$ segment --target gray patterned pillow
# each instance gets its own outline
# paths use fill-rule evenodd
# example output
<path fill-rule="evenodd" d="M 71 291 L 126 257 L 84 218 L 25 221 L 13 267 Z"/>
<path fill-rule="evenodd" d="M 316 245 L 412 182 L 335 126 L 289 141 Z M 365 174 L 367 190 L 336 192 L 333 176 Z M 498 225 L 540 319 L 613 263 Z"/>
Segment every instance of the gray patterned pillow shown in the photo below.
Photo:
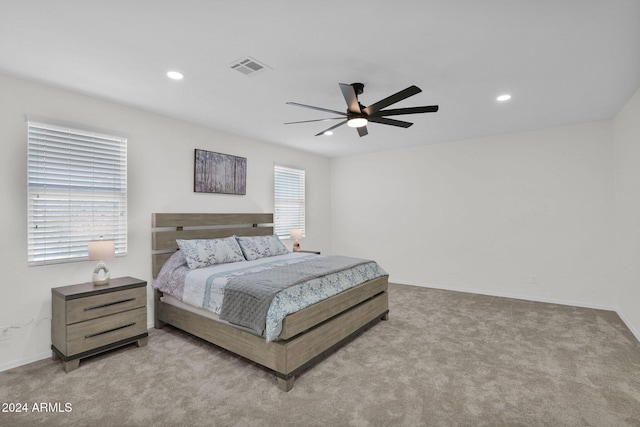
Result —
<path fill-rule="evenodd" d="M 261 258 L 285 254 L 289 253 L 288 250 L 276 235 L 269 235 L 267 236 L 252 236 L 248 237 L 242 236 L 238 236 L 237 239 L 245 258 L 250 261 Z"/>
<path fill-rule="evenodd" d="M 178 250 L 164 263 L 156 279 L 152 282 L 152 286 L 163 292 L 180 299 L 183 293 L 185 276 L 189 271 L 188 264 L 181 251 Z"/>
<path fill-rule="evenodd" d="M 187 262 L 190 269 L 194 269 L 206 267 L 213 265 L 240 261 L 244 261 L 244 257 L 236 238 L 232 237 L 217 239 L 197 239 L 187 240 L 177 239 L 176 241 Z"/>

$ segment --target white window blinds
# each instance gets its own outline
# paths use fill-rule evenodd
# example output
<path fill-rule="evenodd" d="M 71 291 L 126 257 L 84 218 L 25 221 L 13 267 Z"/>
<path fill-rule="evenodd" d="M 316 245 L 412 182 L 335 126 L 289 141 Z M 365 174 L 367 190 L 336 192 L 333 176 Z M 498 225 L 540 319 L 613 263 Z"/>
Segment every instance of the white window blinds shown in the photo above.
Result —
<path fill-rule="evenodd" d="M 275 201 L 274 224 L 275 232 L 281 239 L 289 238 L 291 228 L 301 228 L 304 236 L 305 224 L 305 171 L 281 166 L 275 166 L 274 171 L 274 183 Z"/>
<path fill-rule="evenodd" d="M 28 121 L 28 265 L 40 265 L 88 259 L 88 241 L 102 237 L 107 240 L 115 240 L 115 255 L 124 255 L 127 251 L 127 138 L 112 136 L 60 126 Z"/>

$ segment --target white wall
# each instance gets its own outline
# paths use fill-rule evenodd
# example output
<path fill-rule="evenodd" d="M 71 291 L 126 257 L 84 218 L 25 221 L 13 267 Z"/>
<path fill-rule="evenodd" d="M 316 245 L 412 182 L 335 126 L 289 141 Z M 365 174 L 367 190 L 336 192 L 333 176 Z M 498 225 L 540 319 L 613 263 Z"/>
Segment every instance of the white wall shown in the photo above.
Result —
<path fill-rule="evenodd" d="M 150 221 L 152 212 L 269 212 L 273 210 L 272 169 L 274 161 L 307 170 L 307 236 L 302 243 L 306 248 L 376 259 L 391 275 L 391 281 L 598 307 L 617 308 L 637 335 L 640 328 L 640 185 L 640 94 L 636 94 L 615 120 L 391 151 L 330 160 L 326 158 L 225 133 L 118 104 L 0 75 L 0 142 L 4 151 L 0 161 L 0 192 L 5 208 L 0 210 L 0 232 L 5 249 L 0 261 L 3 277 L 1 281 L 0 326 L 16 325 L 10 340 L 0 341 L 0 370 L 48 356 L 50 340 L 51 287 L 88 281 L 94 264 L 87 262 L 28 268 L 26 254 L 26 113 L 127 133 L 129 137 L 129 255 L 109 262 L 113 277 L 129 275 L 150 281 Z M 247 196 L 193 194 L 193 148 L 199 148 L 248 157 Z"/>
<path fill-rule="evenodd" d="M 615 154 L 615 205 L 616 267 L 617 302 L 619 312 L 640 340 L 640 91 L 639 89 L 617 116 L 614 122 Z"/>
<path fill-rule="evenodd" d="M 376 259 L 390 274 L 390 281 L 599 307 L 614 307 L 616 302 L 613 291 L 613 183 L 612 122 L 605 121 L 574 126 L 520 133 L 336 159 L 332 160 L 332 239 L 334 251 Z"/>
<path fill-rule="evenodd" d="M 98 99 L 0 75 L 0 141 L 2 148 L 0 164 L 0 198 L 3 202 L 0 217 L 3 254 L 0 258 L 1 283 L 0 314 L 0 327 L 10 325 L 23 327 L 11 329 L 11 340 L 0 340 L 0 370 L 48 356 L 50 343 L 51 287 L 89 281 L 94 265 L 90 261 L 50 266 L 27 267 L 26 192 L 26 113 L 127 133 L 128 137 L 128 220 L 129 238 L 128 256 L 109 261 L 112 277 L 128 275 L 151 281 L 151 213 L 156 212 L 273 212 L 273 163 L 277 162 L 305 169 L 307 190 L 307 233 L 303 246 L 324 251 L 329 250 L 330 212 L 330 159 L 323 157 L 219 132 L 203 127 Z M 247 196 L 193 193 L 193 165 L 195 148 L 247 157 Z M 149 320 L 153 318 L 150 303 Z"/>

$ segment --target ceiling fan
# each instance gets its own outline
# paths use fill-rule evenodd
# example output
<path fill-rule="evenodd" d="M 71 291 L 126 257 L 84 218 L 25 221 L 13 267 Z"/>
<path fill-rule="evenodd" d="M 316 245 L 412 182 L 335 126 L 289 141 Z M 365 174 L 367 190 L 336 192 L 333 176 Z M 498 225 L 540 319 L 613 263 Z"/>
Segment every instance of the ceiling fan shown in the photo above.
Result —
<path fill-rule="evenodd" d="M 284 123 L 293 124 L 342 119 L 341 122 L 322 131 L 314 136 L 331 134 L 333 130 L 346 123 L 350 127 L 356 128 L 360 137 L 366 136 L 368 133 L 366 125 L 370 122 L 406 128 L 410 127 L 413 123 L 387 118 L 387 116 L 434 112 L 438 111 L 438 105 L 382 110 L 389 106 L 421 92 L 421 89 L 414 85 L 407 88 L 366 107 L 359 102 L 358 96 L 362 94 L 364 89 L 364 84 L 360 83 L 347 84 L 341 83 L 339 85 L 348 107 L 346 113 L 339 111 L 292 102 L 286 102 L 291 105 L 336 114 L 340 116 L 320 119 Z"/>

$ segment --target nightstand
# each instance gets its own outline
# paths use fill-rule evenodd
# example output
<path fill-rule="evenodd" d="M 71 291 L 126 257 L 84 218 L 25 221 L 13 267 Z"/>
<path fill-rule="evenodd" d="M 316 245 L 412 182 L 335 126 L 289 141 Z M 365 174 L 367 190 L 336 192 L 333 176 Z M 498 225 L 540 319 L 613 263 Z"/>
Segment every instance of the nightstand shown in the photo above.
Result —
<path fill-rule="evenodd" d="M 136 342 L 140 348 L 147 344 L 148 337 L 147 328 L 146 290 L 147 282 L 130 277 L 111 279 L 108 285 L 97 286 L 90 282 L 52 289 L 52 329 L 51 334 L 53 359 L 62 359 L 65 371 L 69 372 L 79 367 L 80 359 L 124 345 Z"/>

